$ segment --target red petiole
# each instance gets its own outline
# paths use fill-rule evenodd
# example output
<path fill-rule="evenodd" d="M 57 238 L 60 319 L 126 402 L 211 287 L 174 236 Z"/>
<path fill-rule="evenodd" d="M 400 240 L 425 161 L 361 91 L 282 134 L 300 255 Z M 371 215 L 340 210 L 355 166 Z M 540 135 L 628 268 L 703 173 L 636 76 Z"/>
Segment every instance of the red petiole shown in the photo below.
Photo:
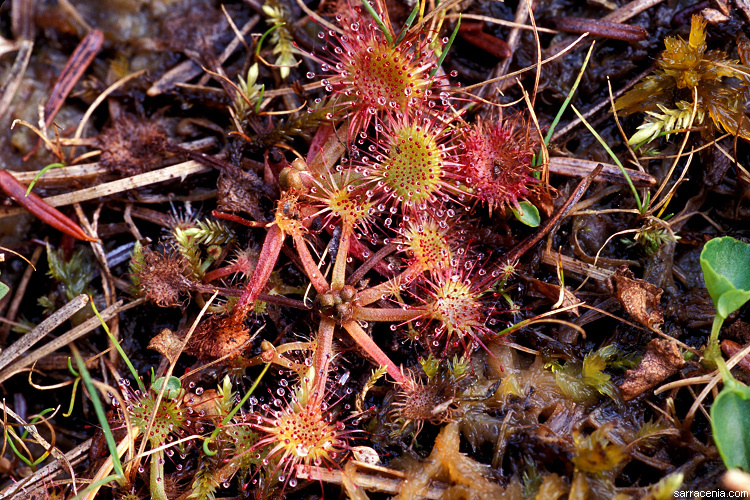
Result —
<path fill-rule="evenodd" d="M 79 225 L 43 200 L 37 195 L 33 193 L 26 194 L 27 187 L 21 183 L 11 174 L 8 171 L 0 170 L 0 187 L 5 193 L 35 216 L 47 224 L 64 233 L 80 240 L 94 242 L 100 241 L 86 234 Z"/>

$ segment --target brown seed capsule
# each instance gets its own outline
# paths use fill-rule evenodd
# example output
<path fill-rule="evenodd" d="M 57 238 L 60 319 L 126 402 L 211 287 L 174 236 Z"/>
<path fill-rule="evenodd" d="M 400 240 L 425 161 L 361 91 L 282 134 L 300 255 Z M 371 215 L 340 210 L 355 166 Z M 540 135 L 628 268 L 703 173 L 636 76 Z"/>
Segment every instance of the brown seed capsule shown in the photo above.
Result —
<path fill-rule="evenodd" d="M 355 298 L 356 294 L 356 290 L 350 285 L 345 285 L 339 292 L 341 299 L 345 302 L 350 302 Z"/>

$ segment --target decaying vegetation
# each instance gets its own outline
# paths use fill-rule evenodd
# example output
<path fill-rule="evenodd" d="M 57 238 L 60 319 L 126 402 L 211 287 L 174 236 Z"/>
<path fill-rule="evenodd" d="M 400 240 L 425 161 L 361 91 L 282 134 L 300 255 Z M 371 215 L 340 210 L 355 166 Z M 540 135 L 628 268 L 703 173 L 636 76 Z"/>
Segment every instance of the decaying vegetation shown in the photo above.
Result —
<path fill-rule="evenodd" d="M 21 0 L 0 6 L 0 186 L 8 203 L 0 208 L 2 261 L 0 289 L 0 373 L 3 440 L 0 462 L 2 498 L 310 498 L 319 494 L 355 498 L 672 498 L 675 491 L 750 487 L 742 473 L 722 483 L 726 468 L 748 469 L 748 328 L 744 304 L 750 297 L 749 248 L 743 241 L 747 213 L 750 65 L 747 14 L 740 2 L 689 5 L 654 1 L 571 3 L 322 0 L 120 2 L 111 5 Z"/>

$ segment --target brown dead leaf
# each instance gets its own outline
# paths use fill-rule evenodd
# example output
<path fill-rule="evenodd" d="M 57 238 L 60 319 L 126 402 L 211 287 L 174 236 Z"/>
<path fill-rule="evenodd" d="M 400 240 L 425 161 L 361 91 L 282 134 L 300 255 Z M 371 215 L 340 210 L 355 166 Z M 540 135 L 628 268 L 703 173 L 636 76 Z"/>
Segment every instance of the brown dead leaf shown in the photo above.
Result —
<path fill-rule="evenodd" d="M 581 302 L 567 286 L 563 288 L 559 285 L 547 283 L 533 278 L 527 278 L 531 289 L 541 294 L 548 299 L 555 303 L 555 308 L 564 308 L 570 306 L 578 306 Z M 569 310 L 576 316 L 580 316 L 578 307 L 574 307 Z"/>
<path fill-rule="evenodd" d="M 672 341 L 659 338 L 650 341 L 645 354 L 639 365 L 634 369 L 626 371 L 625 380 L 620 387 L 624 400 L 628 401 L 634 398 L 653 387 L 678 371 L 684 364 L 684 360 L 676 343 Z"/>
<path fill-rule="evenodd" d="M 726 339 L 721 341 L 721 347 L 722 351 L 726 356 L 731 358 L 744 348 L 743 346 L 731 340 Z M 750 373 L 750 355 L 746 355 L 746 356 L 738 360 L 737 365 Z"/>
<path fill-rule="evenodd" d="M 183 399 L 184 404 L 192 409 L 196 413 L 204 412 L 203 415 L 208 416 L 216 416 L 220 415 L 220 409 L 218 408 L 221 398 L 215 389 L 209 389 L 200 394 L 192 392 L 185 395 Z"/>
<path fill-rule="evenodd" d="M 542 190 L 537 191 L 535 190 L 529 194 L 529 198 L 532 203 L 547 217 L 551 217 L 555 209 L 552 197 L 550 192 Z"/>
<path fill-rule="evenodd" d="M 152 338 L 147 348 L 157 351 L 167 359 L 170 363 L 174 363 L 177 357 L 179 357 L 182 344 L 182 339 L 175 333 L 170 330 L 165 328 L 159 334 Z"/>
<path fill-rule="evenodd" d="M 612 294 L 622 305 L 630 316 L 640 323 L 652 330 L 658 330 L 658 326 L 665 321 L 659 304 L 663 290 L 652 284 L 640 279 L 635 279 L 633 274 L 626 266 L 622 266 L 606 282 L 608 288 Z"/>
<path fill-rule="evenodd" d="M 260 181 L 255 173 L 247 172 L 228 172 L 221 175 L 218 181 L 217 186 L 218 209 L 222 211 L 232 213 L 237 212 L 246 211 L 257 220 L 261 221 L 265 220 L 265 216 L 259 208 L 260 204 L 258 190 L 258 185 Z"/>
<path fill-rule="evenodd" d="M 192 336 L 186 349 L 186 353 L 197 356 L 201 362 L 209 362 L 227 356 L 235 358 L 241 354 L 240 348 L 251 339 L 251 333 L 241 320 L 230 316 L 214 315 L 202 321 Z"/>

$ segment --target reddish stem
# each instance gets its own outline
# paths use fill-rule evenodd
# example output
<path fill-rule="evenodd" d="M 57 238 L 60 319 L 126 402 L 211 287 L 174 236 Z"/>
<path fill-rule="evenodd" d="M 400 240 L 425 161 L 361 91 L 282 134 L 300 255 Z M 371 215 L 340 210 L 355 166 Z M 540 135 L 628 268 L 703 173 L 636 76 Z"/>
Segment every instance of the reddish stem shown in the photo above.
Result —
<path fill-rule="evenodd" d="M 361 241 L 355 238 L 350 243 L 349 252 L 352 256 L 360 261 L 364 262 L 368 260 L 365 256 L 366 252 L 372 255 L 372 251 Z M 387 277 L 391 276 L 395 273 L 388 268 L 388 264 L 382 259 L 376 262 L 372 265 L 372 269 L 383 276 Z M 355 280 L 349 279 L 350 284 Z"/>
<path fill-rule="evenodd" d="M 333 336 L 336 324 L 332 319 L 321 317 L 318 334 L 316 340 L 316 346 L 313 357 L 313 366 L 315 370 L 314 393 L 322 396 L 325 392 L 329 367 L 332 357 L 332 348 Z"/>
<path fill-rule="evenodd" d="M 353 236 L 353 229 L 351 225 L 344 223 L 341 232 L 336 259 L 333 269 L 331 280 L 331 290 L 340 290 L 346 283 L 346 267 L 349 250 L 350 242 Z"/>
<path fill-rule="evenodd" d="M 459 36 L 468 42 L 500 59 L 506 59 L 512 55 L 512 51 L 506 42 L 490 34 L 480 31 L 470 30 L 460 31 L 459 29 Z"/>
<path fill-rule="evenodd" d="M 11 174 L 4 170 L 0 170 L 0 187 L 5 193 L 35 216 L 47 224 L 70 236 L 83 241 L 98 242 L 99 240 L 88 235 L 83 230 L 79 225 L 43 200 L 37 195 L 32 192 L 26 195 L 27 187 L 22 184 Z"/>
<path fill-rule="evenodd" d="M 83 38 L 66 63 L 56 81 L 44 108 L 45 127 L 49 127 L 63 103 L 75 85 L 84 73 L 102 46 L 104 39 L 103 33 L 98 30 L 93 30 Z M 24 157 L 22 161 L 27 161 L 37 150 L 41 142 L 39 138 L 34 149 Z"/>
<path fill-rule="evenodd" d="M 567 17 L 563 18 L 551 18 L 558 30 L 570 33 L 588 33 L 607 38 L 631 42 L 642 41 L 648 39 L 648 31 L 641 26 L 610 22 L 597 19 L 573 17 Z"/>
<path fill-rule="evenodd" d="M 318 266 L 310 253 L 306 242 L 301 234 L 293 234 L 293 237 L 298 255 L 307 275 L 317 292 L 320 294 L 328 292 L 330 288 L 327 281 L 318 268 Z"/>
<path fill-rule="evenodd" d="M 410 281 L 416 277 L 420 272 L 416 267 L 407 267 L 402 273 L 395 277 L 374 287 L 364 290 L 357 295 L 357 303 L 363 307 L 379 300 L 385 295 L 389 295 L 394 288 L 400 283 L 405 283 Z"/>
<path fill-rule="evenodd" d="M 362 265 L 353 272 L 347 279 L 347 284 L 354 285 L 370 270 L 374 268 L 376 271 L 380 272 L 377 268 L 379 264 L 388 271 L 390 271 L 383 276 L 390 277 L 393 273 L 384 262 L 384 258 L 398 248 L 398 245 L 391 243 L 382 247 L 376 252 L 365 259 L 363 254 L 357 254 L 355 251 L 355 246 L 359 246 L 361 250 L 365 248 L 359 240 L 355 238 L 350 245 L 350 253 L 359 259 L 363 261 Z"/>
<path fill-rule="evenodd" d="M 259 295 L 265 287 L 275 266 L 284 241 L 285 236 L 282 230 L 276 224 L 269 227 L 261 249 L 256 266 L 245 290 L 238 302 L 234 314 L 240 314 L 244 316 L 253 306 Z"/>
<path fill-rule="evenodd" d="M 243 217 L 223 212 L 217 210 L 213 210 L 212 214 L 215 218 L 220 219 L 226 220 L 234 222 L 250 227 L 265 227 L 269 224 L 263 222 L 259 222 L 253 221 L 248 220 Z"/>
<path fill-rule="evenodd" d="M 388 373 L 395 382 L 399 384 L 405 384 L 407 379 L 399 368 L 380 348 L 364 330 L 354 321 L 348 321 L 342 325 L 362 349 L 380 366 L 385 366 Z"/>
<path fill-rule="evenodd" d="M 730 340 L 723 340 L 721 343 L 721 348 L 724 353 L 728 357 L 732 357 L 744 347 L 739 344 Z M 736 365 L 739 366 L 745 370 L 750 372 L 750 355 L 741 358 Z"/>
<path fill-rule="evenodd" d="M 574 190 L 562 206 L 533 233 L 510 249 L 505 255 L 499 265 L 497 265 L 496 270 L 501 268 L 506 263 L 511 263 L 515 262 L 530 249 L 543 238 L 558 224 L 564 219 L 587 190 L 595 178 L 599 175 L 603 168 L 603 164 L 598 164 L 596 168 L 590 172 L 588 176 L 580 181 Z M 484 289 L 488 287 L 498 279 L 494 272 L 488 272 L 485 277 L 478 281 L 474 286 L 477 289 Z"/>
<path fill-rule="evenodd" d="M 355 306 L 352 314 L 353 320 L 360 321 L 387 322 L 405 322 L 413 320 L 425 314 L 425 311 L 418 309 L 410 309 L 392 308 L 394 309 L 379 308 L 359 307 Z"/>
<path fill-rule="evenodd" d="M 240 271 L 236 265 L 232 264 L 224 267 L 212 270 L 208 272 L 204 275 L 203 280 L 206 283 L 210 283 L 215 280 L 220 279 L 229 275 Z"/>

